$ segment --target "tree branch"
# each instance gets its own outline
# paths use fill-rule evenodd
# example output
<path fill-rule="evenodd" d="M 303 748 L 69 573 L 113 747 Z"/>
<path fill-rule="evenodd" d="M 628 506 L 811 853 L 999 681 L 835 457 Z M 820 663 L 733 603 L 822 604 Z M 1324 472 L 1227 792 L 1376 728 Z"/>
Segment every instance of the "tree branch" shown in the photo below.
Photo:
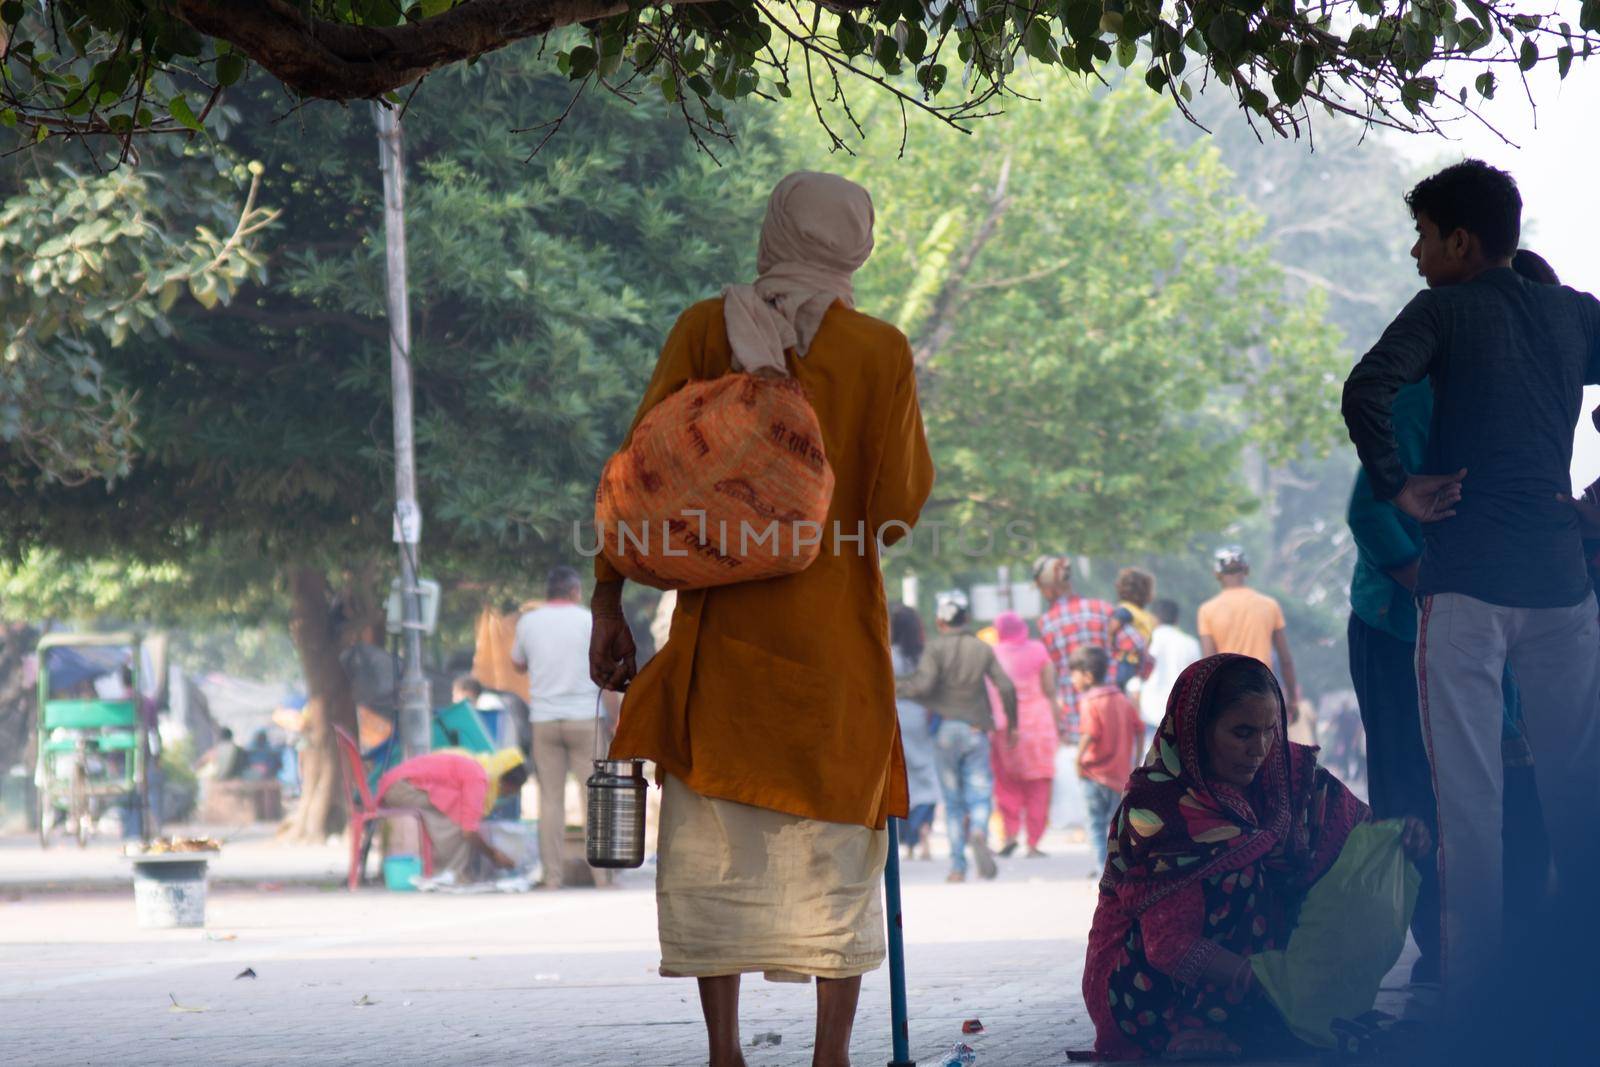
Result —
<path fill-rule="evenodd" d="M 232 43 L 291 89 L 303 95 L 336 100 L 374 98 L 407 85 L 442 67 L 487 53 L 519 40 L 541 36 L 566 26 L 612 17 L 630 10 L 627 0 L 467 0 L 451 9 L 417 22 L 388 27 L 354 25 L 309 17 L 306 8 L 289 0 L 177 0 L 176 13 L 198 32 Z M 676 6 L 705 3 L 711 0 L 675 0 Z"/>
<path fill-rule="evenodd" d="M 956 314 L 964 302 L 966 291 L 965 280 L 983 249 L 993 237 L 1008 205 L 1008 189 L 1013 157 L 1008 153 L 1002 162 L 995 186 L 989 197 L 989 210 L 935 299 L 931 319 L 932 327 L 924 331 L 913 348 L 914 366 L 920 370 L 948 343 L 956 328 Z"/>

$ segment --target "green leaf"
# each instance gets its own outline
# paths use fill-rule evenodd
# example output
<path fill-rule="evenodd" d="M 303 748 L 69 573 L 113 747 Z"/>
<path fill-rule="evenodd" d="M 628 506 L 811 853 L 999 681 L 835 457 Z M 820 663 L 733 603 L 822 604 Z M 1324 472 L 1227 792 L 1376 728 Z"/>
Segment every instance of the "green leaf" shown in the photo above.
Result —
<path fill-rule="evenodd" d="M 1099 25 L 1103 10 L 1101 0 L 1070 0 L 1070 4 L 1063 19 L 1069 35 L 1074 42 L 1081 42 L 1091 39 L 1099 33 Z M 960 5 L 950 5 L 955 8 Z"/>
<path fill-rule="evenodd" d="M 1054 47 L 1049 27 L 1042 19 L 1035 19 L 1029 23 L 1024 33 L 1024 50 L 1029 56 L 1046 64 L 1053 64 L 1058 61 L 1058 56 Z"/>
<path fill-rule="evenodd" d="M 1404 101 L 1414 101 L 1420 104 L 1432 104 L 1437 96 L 1437 81 L 1431 77 L 1422 77 L 1409 80 L 1402 87 L 1402 97 Z"/>
<path fill-rule="evenodd" d="M 1557 50 L 1556 56 L 1559 74 L 1562 79 L 1566 78 L 1570 70 L 1574 56 L 1574 49 L 1570 46 L 1563 46 Z"/>
<path fill-rule="evenodd" d="M 1292 107 L 1300 101 L 1303 95 L 1303 88 L 1290 71 L 1280 71 L 1272 76 L 1273 89 L 1280 103 L 1288 107 Z"/>
<path fill-rule="evenodd" d="M 1237 52 L 1244 42 L 1247 27 L 1243 18 L 1231 11 L 1223 11 L 1214 17 L 1207 28 L 1206 36 L 1213 49 L 1224 55 L 1231 55 Z"/>
<path fill-rule="evenodd" d="M 18 25 L 25 13 L 25 5 L 19 0 L 7 0 L 0 4 L 0 20 L 9 25 Z"/>
<path fill-rule="evenodd" d="M 1525 37 L 1522 42 L 1519 56 L 1518 65 L 1521 70 L 1526 72 L 1534 68 L 1539 61 L 1539 54 L 1537 46 L 1531 37 Z"/>
<path fill-rule="evenodd" d="M 874 58 L 878 65 L 890 73 L 898 73 L 901 68 L 898 43 L 890 36 L 886 34 L 880 34 L 877 39 L 874 50 Z"/>
<path fill-rule="evenodd" d="M 848 15 L 841 15 L 836 34 L 840 49 L 845 55 L 850 56 L 858 55 L 867 48 L 867 38 L 855 20 Z"/>
<path fill-rule="evenodd" d="M 4 108 L 0 110 L 0 125 L 9 128 L 13 128 L 17 125 L 18 119 L 17 113 L 12 108 Z"/>
<path fill-rule="evenodd" d="M 202 126 L 183 94 L 179 94 L 171 99 L 168 106 L 172 118 L 185 127 L 195 131 L 202 131 Z"/>
<path fill-rule="evenodd" d="M 928 38 L 927 34 L 920 24 L 913 23 L 908 26 L 906 34 L 906 39 L 903 49 L 906 58 L 913 63 L 919 63 L 925 58 L 928 44 Z"/>
<path fill-rule="evenodd" d="M 1295 55 L 1293 72 L 1296 80 L 1302 87 L 1309 83 L 1316 70 L 1318 59 L 1318 52 L 1314 45 L 1307 43 L 1302 43 L 1297 50 Z"/>
<path fill-rule="evenodd" d="M 1119 65 L 1125 69 L 1130 67 L 1137 58 L 1137 43 L 1130 39 L 1119 39 L 1116 48 L 1116 55 Z"/>
<path fill-rule="evenodd" d="M 1166 87 L 1169 82 L 1166 72 L 1157 66 L 1150 66 L 1144 74 L 1145 83 L 1154 91 L 1159 93 Z"/>
<path fill-rule="evenodd" d="M 1475 87 L 1480 97 L 1487 99 L 1493 99 L 1496 83 L 1494 73 L 1486 71 L 1478 75 L 1475 81 Z"/>
<path fill-rule="evenodd" d="M 218 84 L 225 87 L 237 83 L 244 74 L 247 66 L 245 59 L 236 53 L 230 53 L 220 57 L 216 63 L 215 74 Z"/>
<path fill-rule="evenodd" d="M 599 60 L 598 53 L 591 47 L 584 45 L 573 48 L 569 54 L 569 66 L 568 77 L 573 80 L 580 80 L 589 76 L 597 67 Z"/>

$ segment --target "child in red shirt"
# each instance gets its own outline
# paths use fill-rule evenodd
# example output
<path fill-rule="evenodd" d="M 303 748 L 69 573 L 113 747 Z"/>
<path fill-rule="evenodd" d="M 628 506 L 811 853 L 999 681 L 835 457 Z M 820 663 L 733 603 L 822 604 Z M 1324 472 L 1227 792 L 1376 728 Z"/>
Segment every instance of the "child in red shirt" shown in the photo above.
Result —
<path fill-rule="evenodd" d="M 1118 687 L 1107 682 L 1109 657 L 1105 649 L 1089 645 L 1074 652 L 1068 662 L 1073 687 L 1078 693 L 1080 742 L 1077 766 L 1088 810 L 1088 832 L 1095 845 L 1101 871 L 1107 860 L 1107 837 L 1111 815 L 1115 811 L 1134 766 L 1137 746 L 1145 732 L 1136 707 Z"/>

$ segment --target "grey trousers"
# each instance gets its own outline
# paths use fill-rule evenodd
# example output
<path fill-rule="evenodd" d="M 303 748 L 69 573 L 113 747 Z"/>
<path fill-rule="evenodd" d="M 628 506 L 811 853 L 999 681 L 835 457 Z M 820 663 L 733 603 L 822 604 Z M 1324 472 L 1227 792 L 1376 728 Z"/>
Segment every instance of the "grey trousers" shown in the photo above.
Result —
<path fill-rule="evenodd" d="M 1451 997 L 1493 977 L 1503 948 L 1502 805 L 1504 782 L 1501 743 L 1503 712 L 1501 682 L 1504 663 L 1511 662 L 1521 691 L 1525 727 L 1558 880 L 1571 880 L 1594 868 L 1595 828 L 1600 812 L 1600 623 L 1593 594 L 1571 608 L 1525 609 L 1496 606 L 1458 593 L 1422 598 L 1417 651 L 1419 710 L 1438 802 L 1438 861 L 1442 912 L 1441 967 Z"/>

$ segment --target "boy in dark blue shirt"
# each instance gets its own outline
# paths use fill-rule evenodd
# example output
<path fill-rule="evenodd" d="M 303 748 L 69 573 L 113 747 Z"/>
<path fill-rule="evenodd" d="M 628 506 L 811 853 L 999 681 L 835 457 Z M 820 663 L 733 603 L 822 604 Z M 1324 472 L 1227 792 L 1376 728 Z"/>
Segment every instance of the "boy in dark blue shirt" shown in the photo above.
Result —
<path fill-rule="evenodd" d="M 1571 444 L 1585 384 L 1600 382 L 1600 300 L 1572 289 L 1526 281 L 1510 267 L 1520 233 L 1521 198 L 1510 175 L 1470 159 L 1421 182 L 1407 197 L 1419 234 L 1412 252 L 1429 287 L 1412 300 L 1348 377 L 1343 413 L 1376 499 L 1389 501 L 1422 524 L 1424 544 L 1416 579 L 1419 608 L 1417 664 L 1419 708 L 1437 792 L 1443 913 L 1441 953 L 1447 994 L 1492 977 L 1502 947 L 1502 670 L 1509 660 L 1516 672 L 1551 844 L 1563 883 L 1577 887 L 1594 867 L 1594 819 L 1600 814 L 1599 627 L 1570 494 Z M 1399 390 L 1426 377 L 1432 382 L 1435 402 L 1421 471 L 1406 470 L 1396 442 L 1391 413 Z"/>

